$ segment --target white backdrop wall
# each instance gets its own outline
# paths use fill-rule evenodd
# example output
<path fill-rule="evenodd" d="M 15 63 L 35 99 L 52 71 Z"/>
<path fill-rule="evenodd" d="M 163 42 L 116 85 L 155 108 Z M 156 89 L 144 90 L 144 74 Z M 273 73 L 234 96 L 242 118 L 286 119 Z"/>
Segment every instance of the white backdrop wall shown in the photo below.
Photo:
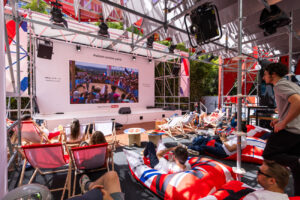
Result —
<path fill-rule="evenodd" d="M 112 108 L 112 105 L 119 105 L 119 107 L 130 106 L 133 111 L 146 108 L 146 106 L 154 106 L 154 63 L 149 63 L 147 58 L 139 57 L 134 61 L 132 60 L 132 56 L 127 54 L 123 54 L 116 52 L 112 52 L 94 48 L 81 46 L 81 51 L 76 51 L 76 46 L 73 44 L 69 44 L 58 41 L 53 41 L 53 54 L 51 60 L 36 57 L 36 90 L 37 100 L 40 112 L 40 114 L 52 114 L 58 112 L 75 112 L 82 111 L 117 112 L 119 108 Z M 139 69 L 139 103 L 101 104 L 70 104 L 70 82 L 69 61 L 71 60 L 90 63 L 92 63 L 125 67 Z"/>

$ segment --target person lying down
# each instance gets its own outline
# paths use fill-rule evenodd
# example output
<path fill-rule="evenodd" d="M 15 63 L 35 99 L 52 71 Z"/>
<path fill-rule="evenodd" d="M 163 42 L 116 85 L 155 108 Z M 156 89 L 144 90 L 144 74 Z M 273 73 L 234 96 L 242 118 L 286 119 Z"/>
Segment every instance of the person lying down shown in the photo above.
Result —
<path fill-rule="evenodd" d="M 148 142 L 144 150 L 144 156 L 149 158 L 150 164 L 151 167 L 161 172 L 161 173 L 168 174 L 180 172 L 189 170 L 191 169 L 191 165 L 189 164 L 187 160 L 188 158 L 188 154 L 187 150 L 183 147 L 179 146 L 168 148 L 167 148 L 161 143 L 159 143 L 157 152 L 155 146 L 152 142 Z M 167 160 L 164 155 L 171 151 L 175 152 L 173 158 L 171 155 L 171 159 Z"/>
<path fill-rule="evenodd" d="M 193 140 L 191 145 L 188 146 L 188 148 L 197 151 L 201 154 L 205 154 L 206 153 L 211 154 L 220 158 L 225 158 L 232 155 L 236 153 L 237 149 L 237 136 L 233 135 L 231 135 L 227 137 L 225 133 L 223 133 L 219 136 L 212 136 L 214 137 L 208 136 L 202 136 L 202 135 L 197 137 Z M 241 139 L 241 149 L 243 150 L 247 145 L 247 143 L 246 136 L 242 136 Z"/>

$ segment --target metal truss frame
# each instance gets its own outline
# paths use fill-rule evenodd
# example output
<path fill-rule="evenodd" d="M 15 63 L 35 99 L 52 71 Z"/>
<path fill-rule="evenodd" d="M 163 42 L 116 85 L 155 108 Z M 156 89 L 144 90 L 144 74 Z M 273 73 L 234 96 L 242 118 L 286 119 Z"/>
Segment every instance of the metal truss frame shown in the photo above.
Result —
<path fill-rule="evenodd" d="M 155 93 L 159 95 L 155 95 L 155 106 L 162 107 L 175 107 L 178 109 L 190 110 L 190 97 L 181 97 L 179 92 L 180 88 L 180 71 L 178 76 L 174 76 L 172 73 L 172 70 L 174 66 L 179 67 L 179 70 L 181 65 L 180 60 L 179 58 L 177 62 L 171 61 L 159 62 L 155 62 L 155 71 L 157 74 L 157 76 L 155 76 Z"/>

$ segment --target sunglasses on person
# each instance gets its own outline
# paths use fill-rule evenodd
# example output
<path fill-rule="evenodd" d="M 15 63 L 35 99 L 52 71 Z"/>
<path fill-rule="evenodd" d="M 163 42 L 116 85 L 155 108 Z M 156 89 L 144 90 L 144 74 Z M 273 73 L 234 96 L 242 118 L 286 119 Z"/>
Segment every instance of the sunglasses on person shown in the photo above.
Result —
<path fill-rule="evenodd" d="M 273 177 L 269 175 L 265 173 L 264 173 L 259 169 L 258 168 L 257 174 L 260 174 L 270 178 L 271 178 Z"/>

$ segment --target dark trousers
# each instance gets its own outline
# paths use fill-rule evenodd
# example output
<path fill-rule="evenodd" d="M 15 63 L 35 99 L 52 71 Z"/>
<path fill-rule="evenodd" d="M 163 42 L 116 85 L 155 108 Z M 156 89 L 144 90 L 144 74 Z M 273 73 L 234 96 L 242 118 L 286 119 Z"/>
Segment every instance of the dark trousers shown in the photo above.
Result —
<path fill-rule="evenodd" d="M 216 156 L 220 158 L 223 158 L 228 157 L 228 156 L 224 150 L 223 148 L 223 144 L 217 141 L 215 142 L 215 146 L 204 146 L 203 150 L 208 153 Z"/>
<path fill-rule="evenodd" d="M 199 136 L 193 140 L 191 145 L 189 145 L 189 148 L 199 152 L 201 154 L 205 153 L 206 152 L 210 154 L 214 155 L 218 157 L 223 158 L 228 156 L 225 152 L 222 146 L 223 145 L 219 138 L 219 137 L 201 136 Z M 213 146 L 207 146 L 207 143 L 211 140 L 215 140 L 215 145 Z"/>
<path fill-rule="evenodd" d="M 193 139 L 191 146 L 190 144 L 188 148 L 199 152 L 201 154 L 205 153 L 204 152 L 204 146 L 206 146 L 207 142 L 212 139 L 211 138 L 210 136 L 204 136 L 200 135 Z"/>
<path fill-rule="evenodd" d="M 267 142 L 266 146 L 263 153 L 263 157 L 268 160 L 273 160 L 279 163 L 280 164 L 290 167 L 293 176 L 294 182 L 294 191 L 296 196 L 300 196 L 300 165 L 299 161 L 300 157 L 300 134 L 297 134 L 291 133 L 285 130 L 282 130 L 277 133 L 272 133 L 270 137 Z"/>
<path fill-rule="evenodd" d="M 153 169 L 159 162 L 159 161 L 156 154 L 156 149 L 155 145 L 151 142 L 148 142 L 144 150 L 144 155 L 145 157 L 148 156 L 150 161 L 150 165 Z"/>
<path fill-rule="evenodd" d="M 71 197 L 73 198 L 67 199 L 70 200 L 101 200 L 103 199 L 102 192 L 101 193 L 100 189 L 96 188 L 96 189 L 91 190 L 81 196 Z"/>

